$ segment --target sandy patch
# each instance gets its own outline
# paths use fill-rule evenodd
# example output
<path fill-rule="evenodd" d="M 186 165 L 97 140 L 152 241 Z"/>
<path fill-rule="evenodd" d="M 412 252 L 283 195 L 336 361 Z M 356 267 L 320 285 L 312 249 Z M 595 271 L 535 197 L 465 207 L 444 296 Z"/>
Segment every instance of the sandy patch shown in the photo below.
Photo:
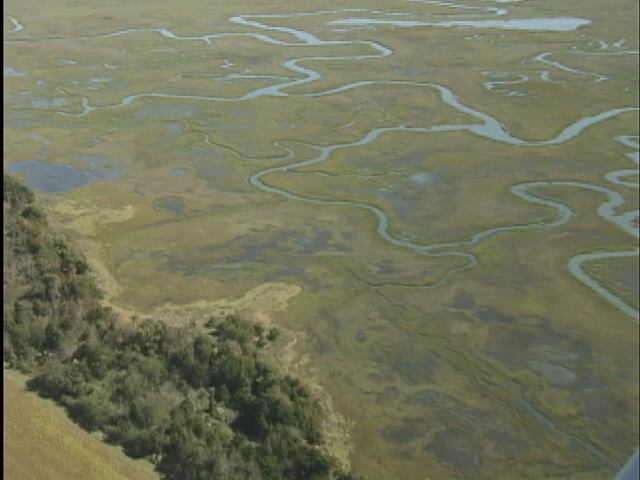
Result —
<path fill-rule="evenodd" d="M 194 322 L 198 324 L 206 321 L 212 316 L 217 318 L 232 315 L 236 315 L 246 320 L 267 325 L 273 325 L 269 313 L 282 311 L 286 309 L 289 299 L 297 295 L 301 290 L 300 286 L 277 282 L 268 282 L 255 287 L 239 298 L 227 298 L 214 301 L 201 300 L 187 305 L 169 305 L 161 307 L 154 312 L 153 316 L 170 324 Z"/>

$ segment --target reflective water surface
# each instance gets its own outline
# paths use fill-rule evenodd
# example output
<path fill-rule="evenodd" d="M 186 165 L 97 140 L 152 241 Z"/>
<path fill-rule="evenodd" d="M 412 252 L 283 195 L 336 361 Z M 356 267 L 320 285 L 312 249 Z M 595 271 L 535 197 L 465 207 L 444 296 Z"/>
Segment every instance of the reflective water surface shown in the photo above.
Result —
<path fill-rule="evenodd" d="M 599 479 L 612 477 L 638 446 L 638 81 L 637 2 L 630 0 L 549 2 L 503 0 L 368 2 L 362 0 L 283 2 L 136 2 L 116 7 L 106 2 L 39 4 L 9 0 L 5 3 L 5 167 L 41 193 L 52 215 L 66 228 L 79 232 L 102 272 L 113 303 L 145 311 L 241 295 L 266 282 L 285 282 L 302 288 L 274 320 L 296 333 L 296 361 L 290 365 L 327 391 L 350 439 L 339 454 L 349 458 L 356 471 L 371 479 Z"/>

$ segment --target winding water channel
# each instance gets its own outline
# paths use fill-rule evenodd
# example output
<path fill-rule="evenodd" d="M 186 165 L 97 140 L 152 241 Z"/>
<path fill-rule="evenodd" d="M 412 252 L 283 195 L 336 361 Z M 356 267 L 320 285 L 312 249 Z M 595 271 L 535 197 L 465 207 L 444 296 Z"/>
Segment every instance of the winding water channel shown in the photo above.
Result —
<path fill-rule="evenodd" d="M 174 286 L 207 280 L 208 254 L 216 274 L 232 275 L 234 285 L 250 285 L 264 264 L 287 267 L 260 278 L 302 282 L 313 295 L 291 315 L 319 315 L 331 328 L 308 324 L 311 358 L 321 363 L 316 372 L 353 428 L 355 464 L 374 478 L 421 478 L 420 469 L 429 468 L 444 478 L 573 478 L 612 474 L 629 452 L 607 442 L 619 431 L 609 424 L 607 400 L 619 402 L 636 430 L 637 418 L 629 392 L 637 385 L 637 371 L 609 348 L 640 321 L 634 285 L 612 288 L 613 281 L 593 274 L 593 266 L 624 260 L 632 271 L 639 254 L 638 157 L 637 107 L 626 71 L 616 69 L 618 64 L 637 60 L 638 50 L 614 31 L 589 32 L 600 25 L 595 6 L 572 18 L 567 11 L 529 7 L 527 2 L 452 2 L 421 0 L 378 10 L 353 1 L 353 8 L 287 8 L 256 15 L 257 5 L 224 7 L 228 29 L 220 19 L 211 33 L 152 15 L 143 23 L 135 10 L 115 23 L 44 28 L 10 1 L 5 19 L 5 122 L 17 141 L 9 142 L 5 170 L 26 175 L 25 182 L 59 199 L 90 204 L 92 187 L 117 209 L 120 195 L 142 212 L 148 197 L 155 197 L 157 223 L 144 224 L 145 213 L 112 236 L 99 214 L 96 241 L 108 246 L 105 262 L 122 284 L 132 285 L 142 273 L 136 261 L 176 276 Z M 208 242 L 185 235 L 183 247 L 171 247 L 175 233 L 161 229 L 170 221 L 205 232 L 207 214 L 230 225 L 250 223 L 242 212 L 255 210 L 258 217 L 284 218 L 263 226 L 270 240 L 259 244 L 254 230 Z M 525 281 L 505 263 L 508 254 L 542 279 L 549 256 L 561 262 L 550 281 L 531 283 L 510 300 L 494 286 L 503 282 L 507 290 Z M 459 217 L 470 225 L 455 224 L 455 213 L 419 215 L 434 210 L 438 192 L 449 192 L 451 205 L 487 207 L 504 213 Z M 579 315 L 607 315 L 606 331 L 621 330 L 600 345 L 582 346 L 599 337 L 595 320 L 586 320 L 583 333 L 570 315 L 584 300 L 590 302 Z M 464 49 L 477 50 L 476 80 L 448 77 L 447 64 L 458 69 Z M 437 58 L 438 70 L 414 52 L 418 30 L 446 53 Z M 207 199 L 189 179 L 211 182 L 217 204 L 177 220 L 187 204 L 199 205 Z M 166 147 L 149 147 L 159 130 L 144 131 L 145 110 L 164 104 L 168 113 L 151 114 L 149 128 L 170 128 Z M 367 404 L 381 419 L 378 427 L 368 425 L 349 405 L 375 393 L 377 400 Z M 522 119 L 508 107 L 518 100 L 544 134 L 516 133 Z M 513 35 L 525 35 L 518 61 L 503 62 L 487 53 L 488 45 L 510 51 L 519 39 Z M 555 117 L 551 106 L 582 90 L 588 101 L 560 104 L 554 129 L 545 128 L 546 116 Z M 556 326 L 546 297 L 571 299 Z M 580 460 L 562 460 L 541 444 L 550 439 Z M 57 61 L 45 68 L 19 57 L 25 50 Z M 479 171 L 472 185 L 444 184 L 453 171 L 461 177 Z M 500 158 L 493 171 L 473 164 L 475 156 Z M 153 306 L 172 296 L 146 293 L 137 300 Z M 334 212 L 343 212 L 332 234 L 320 230 Z M 414 330 L 408 326 L 436 314 L 441 311 L 442 319 Z M 581 158 L 597 142 L 602 161 Z M 575 235 L 575 250 L 555 241 L 563 235 Z M 145 58 L 167 78 L 143 73 Z M 375 448 L 368 452 L 363 437 L 376 434 Z M 377 149 L 389 164 L 366 156 Z M 289 213 L 261 211 L 269 203 Z M 462 154 L 450 153 L 452 142 L 460 142 Z M 343 346 L 350 328 L 357 342 Z M 354 364 L 336 377 L 341 361 Z M 543 233 L 551 244 L 532 244 Z M 511 454 L 519 457 L 521 467 L 506 461 Z M 235 41 L 257 50 L 232 49 Z M 369 327 L 352 315 L 369 316 Z M 577 420 L 592 413 L 594 423 Z M 237 261 L 247 272 L 228 267 Z M 322 121 L 309 119 L 328 110 Z M 78 140 L 64 130 L 77 129 Z M 601 99 L 615 89 L 611 102 Z M 506 253 L 491 257 L 493 247 Z M 623 351 L 638 350 L 632 341 Z M 82 48 L 95 49 L 95 59 Z"/>

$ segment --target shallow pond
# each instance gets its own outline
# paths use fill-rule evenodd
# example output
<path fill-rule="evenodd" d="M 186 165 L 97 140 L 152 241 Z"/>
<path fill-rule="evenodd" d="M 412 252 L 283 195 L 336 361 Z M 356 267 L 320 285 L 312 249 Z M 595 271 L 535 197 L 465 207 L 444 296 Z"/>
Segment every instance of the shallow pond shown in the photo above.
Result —
<path fill-rule="evenodd" d="M 138 1 L 116 9 L 103 2 L 40 4 L 8 0 L 5 5 L 5 168 L 39 191 L 55 219 L 85 236 L 92 252 L 111 274 L 110 296 L 116 304 L 142 311 L 242 295 L 265 282 L 286 282 L 303 288 L 274 321 L 298 333 L 298 370 L 329 392 L 336 410 L 345 419 L 351 442 L 350 459 L 356 471 L 373 480 L 561 478 L 597 479 L 612 477 L 638 445 L 638 86 L 637 2 L 625 0 L 548 3 L 469 0 L 465 2 L 409 1 L 375 6 L 359 0 L 292 3 L 255 0 L 213 5 L 206 1 L 150 3 Z"/>

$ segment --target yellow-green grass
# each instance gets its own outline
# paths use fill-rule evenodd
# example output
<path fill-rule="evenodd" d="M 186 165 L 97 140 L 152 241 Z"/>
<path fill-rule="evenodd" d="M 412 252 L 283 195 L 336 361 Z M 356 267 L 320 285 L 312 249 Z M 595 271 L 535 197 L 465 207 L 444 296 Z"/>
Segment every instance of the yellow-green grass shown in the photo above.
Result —
<path fill-rule="evenodd" d="M 150 464 L 142 461 L 135 461 L 127 457 L 117 448 L 103 443 L 97 436 L 88 433 L 70 421 L 63 409 L 31 392 L 25 390 L 25 377 L 17 372 L 4 369 L 3 375 L 3 411 L 4 478 L 8 480 L 142 480 L 158 480 L 158 475 L 154 473 Z"/>
<path fill-rule="evenodd" d="M 353 143 L 375 127 L 481 124 L 480 120 L 443 104 L 436 91 L 428 86 L 371 84 L 324 97 L 264 97 L 241 102 L 218 102 L 201 99 L 141 98 L 123 107 L 94 111 L 79 120 L 40 109 L 34 129 L 8 126 L 7 164 L 32 157 L 43 146 L 51 149 L 37 158 L 79 166 L 75 151 L 117 159 L 131 171 L 117 179 L 46 198 L 59 220 L 85 237 L 117 304 L 149 313 L 159 306 L 237 297 L 268 280 L 300 285 L 303 289 L 273 321 L 299 332 L 300 369 L 329 390 L 338 409 L 352 426 L 354 468 L 369 479 L 459 478 L 460 473 L 432 451 L 445 440 L 464 445 L 463 432 L 484 462 L 472 478 L 608 478 L 615 471 L 526 412 L 512 381 L 518 381 L 527 399 L 559 426 L 623 463 L 637 431 L 637 325 L 569 274 L 565 262 L 579 253 L 633 248 L 633 240 L 595 212 L 606 198 L 599 192 L 564 186 L 537 187 L 530 192 L 569 205 L 575 214 L 560 228 L 503 234 L 462 250 L 477 255 L 478 267 L 457 274 L 437 289 L 416 288 L 405 284 L 428 284 L 465 260 L 458 257 L 426 258 L 387 244 L 375 233 L 376 219 L 369 210 L 298 202 L 251 187 L 246 178 L 262 169 L 287 164 L 285 146 L 294 150 L 296 162 L 319 154 L 312 146 Z M 637 49 L 637 1 L 612 0 L 606 9 L 597 1 L 556 3 L 545 15 L 590 18 L 593 22 L 576 33 L 379 27 L 338 32 L 326 24 L 338 14 L 261 18 L 264 23 L 308 30 L 323 39 L 376 40 L 394 50 L 393 56 L 371 60 L 316 60 L 299 62 L 325 75 L 316 82 L 289 89 L 289 93 L 312 94 L 357 80 L 404 80 L 437 83 L 451 88 L 463 103 L 496 117 L 512 135 L 531 141 L 552 139 L 574 120 L 637 102 L 637 55 L 578 55 L 571 50 L 599 51 L 598 39 L 611 43 L 626 38 L 625 50 Z M 335 151 L 324 163 L 262 176 L 263 182 L 309 198 L 368 203 L 389 214 L 391 233 L 425 243 L 460 241 L 483 229 L 552 219 L 555 210 L 517 198 L 509 190 L 512 183 L 547 180 L 584 182 L 617 190 L 626 198 L 622 210 L 637 209 L 637 189 L 609 185 L 605 173 L 634 166 L 615 136 L 638 132 L 637 112 L 628 112 L 592 126 L 568 142 L 546 147 L 515 147 L 467 133 L 384 133 L 374 143 Z M 215 80 L 226 57 L 237 64 L 233 72 L 297 76 L 280 65 L 283 60 L 299 56 L 373 53 L 368 46 L 285 47 L 245 37 L 223 37 L 210 48 L 201 41 L 171 40 L 149 31 L 122 36 L 9 45 L 12 67 L 31 75 L 8 78 L 8 94 L 64 95 L 34 84 L 40 73 L 69 92 L 64 112 L 80 112 L 82 94 L 95 106 L 121 101 L 125 95 L 149 91 L 235 97 L 271 82 L 265 79 Z M 10 12 L 29 27 L 19 35 L 36 37 L 71 32 L 73 36 L 130 27 L 165 27 L 184 35 L 224 32 L 262 33 L 287 42 L 295 39 L 284 31 L 254 29 L 227 21 L 230 14 L 345 9 L 344 1 L 194 3 L 180 4 L 181 16 L 167 7 L 137 3 L 115 13 L 110 5 L 92 1 L 90 15 L 56 2 L 13 4 Z M 552 385 L 530 362 L 547 362 L 548 348 L 581 353 L 580 359 L 557 361 L 580 378 L 574 386 Z M 130 68 L 112 71 L 114 82 L 92 91 L 77 82 L 89 67 L 117 61 Z M 418 14 L 401 18 L 421 21 L 420 13 L 452 13 L 446 6 L 407 1 L 378 8 Z M 527 94 L 519 97 L 484 89 L 483 82 L 499 79 L 488 74 L 529 75 L 529 82 L 503 86 Z M 613 290 L 621 261 L 586 262 L 583 268 Z M 532 58 L 545 50 L 550 59 L 578 70 L 608 74 L 607 82 L 535 62 Z M 538 3 L 508 3 L 512 18 L 540 17 Z M 79 62 L 79 74 L 55 63 L 66 55 Z M 410 403 L 426 391 L 442 405 Z M 411 176 L 430 173 L 435 183 L 414 183 Z M 347 8 L 371 8 L 370 2 L 351 0 Z M 300 241 L 324 239 L 315 250 Z M 7 97 L 7 108 L 20 110 L 17 100 Z M 176 168 L 187 169 L 185 176 L 169 175 Z M 487 424 L 506 432 L 498 439 Z M 50 139 L 49 147 L 30 134 Z M 540 77 L 545 69 L 555 84 Z M 600 414 L 586 407 L 602 404 Z"/>

